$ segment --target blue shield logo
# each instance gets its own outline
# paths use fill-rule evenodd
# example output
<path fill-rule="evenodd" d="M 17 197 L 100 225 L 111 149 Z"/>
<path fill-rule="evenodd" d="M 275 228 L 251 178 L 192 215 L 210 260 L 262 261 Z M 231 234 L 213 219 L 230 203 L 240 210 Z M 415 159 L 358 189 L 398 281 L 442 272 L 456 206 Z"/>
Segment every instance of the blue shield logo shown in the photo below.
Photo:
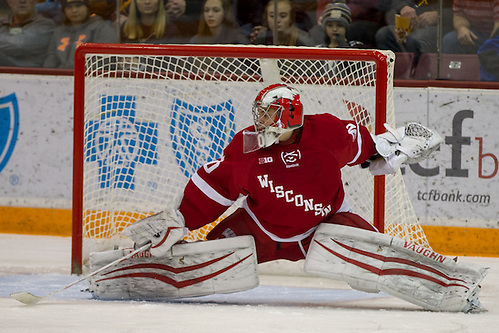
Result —
<path fill-rule="evenodd" d="M 137 164 L 157 165 L 158 132 L 156 123 L 140 122 L 136 120 L 136 111 L 135 96 L 114 95 L 108 96 L 100 96 L 100 120 L 88 122 L 86 131 L 87 135 L 85 139 L 87 155 L 86 160 L 92 162 L 97 161 L 99 165 L 99 180 L 100 188 L 117 188 L 133 190 L 135 186 L 134 172 Z"/>
<path fill-rule="evenodd" d="M 179 99 L 175 99 L 172 106 L 172 117 L 170 129 L 172 144 L 175 154 L 176 160 L 184 175 L 189 178 L 203 165 L 207 162 L 219 158 L 222 154 L 225 147 L 230 141 L 235 134 L 235 112 L 231 100 L 215 105 L 207 106 L 198 106 L 189 104 Z"/>
<path fill-rule="evenodd" d="M 14 93 L 7 96 L 0 98 L 0 173 L 7 164 L 11 156 L 17 141 L 19 126 L 19 109 L 16 95 Z"/>

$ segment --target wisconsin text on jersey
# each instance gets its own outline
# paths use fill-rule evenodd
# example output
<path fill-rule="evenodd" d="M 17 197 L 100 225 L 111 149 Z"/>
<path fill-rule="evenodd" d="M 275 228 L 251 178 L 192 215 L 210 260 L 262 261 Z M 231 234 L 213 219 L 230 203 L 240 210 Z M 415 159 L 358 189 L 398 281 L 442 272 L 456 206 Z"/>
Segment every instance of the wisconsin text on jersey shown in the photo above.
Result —
<path fill-rule="evenodd" d="M 294 191 L 285 189 L 284 186 L 280 185 L 274 186 L 274 183 L 271 179 L 270 181 L 267 173 L 263 175 L 258 175 L 257 177 L 260 183 L 261 189 L 270 189 L 270 193 L 274 193 L 277 198 L 284 198 L 286 202 L 293 203 L 297 207 L 303 207 L 305 212 L 314 211 L 316 216 L 320 215 L 323 216 L 327 216 L 331 211 L 331 205 L 324 206 L 322 203 L 318 203 L 314 204 L 314 199 L 305 199 L 302 194 L 294 194 Z"/>

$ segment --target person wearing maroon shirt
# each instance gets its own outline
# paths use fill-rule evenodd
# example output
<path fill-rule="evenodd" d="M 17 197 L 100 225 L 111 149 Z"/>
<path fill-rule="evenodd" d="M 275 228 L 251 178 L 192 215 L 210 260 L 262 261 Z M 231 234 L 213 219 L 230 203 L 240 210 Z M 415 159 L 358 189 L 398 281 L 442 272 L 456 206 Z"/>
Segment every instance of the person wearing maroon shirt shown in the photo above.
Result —
<path fill-rule="evenodd" d="M 352 225 L 364 229 L 376 231 L 373 225 L 349 211 L 345 198 L 340 169 L 346 165 L 351 166 L 360 164 L 376 154 L 375 145 L 367 128 L 352 121 L 341 120 L 330 114 L 304 115 L 298 92 L 293 88 L 280 84 L 267 87 L 260 92 L 253 107 L 255 124 L 237 133 L 224 151 L 223 157 L 200 168 L 186 186 L 180 207 L 187 229 L 194 230 L 217 219 L 240 196 L 244 196 L 241 208 L 224 220 L 208 234 L 208 239 L 213 239 L 243 235 L 254 235 L 259 263 L 276 259 L 300 260 L 304 258 L 314 231 L 320 223 L 336 223 Z M 261 149 L 253 150 L 252 142 L 256 142 L 258 136 L 264 128 L 271 128 L 268 141 Z M 286 128 L 279 128 L 278 122 L 287 123 Z"/>
<path fill-rule="evenodd" d="M 374 174 L 395 173 L 402 163 L 415 163 L 424 159 L 442 143 L 443 139 L 437 134 L 419 124 L 411 123 L 405 127 L 394 129 L 385 124 L 387 132 L 375 136 L 370 134 L 367 128 L 350 120 L 342 120 L 330 114 L 304 115 L 299 92 L 287 84 L 272 84 L 259 92 L 252 106 L 254 124 L 238 132 L 224 150 L 222 157 L 199 168 L 185 187 L 181 201 L 159 213 L 136 222 L 123 230 L 122 235 L 130 237 L 137 246 L 147 246 L 153 263 L 160 262 L 169 267 L 171 261 L 176 262 L 175 248 L 183 247 L 181 261 L 190 254 L 199 269 L 182 277 L 191 281 L 205 280 L 213 275 L 209 262 L 200 254 L 186 251 L 186 247 L 195 248 L 197 243 L 177 244 L 183 237 L 186 229 L 195 230 L 215 220 L 237 201 L 241 207 L 220 222 L 207 235 L 209 249 L 202 254 L 227 256 L 223 238 L 239 239 L 241 243 L 248 238 L 239 236 L 252 236 L 255 245 L 240 245 L 255 254 L 258 263 L 281 259 L 294 261 L 305 259 L 304 268 L 307 273 L 346 281 L 352 288 L 372 292 L 383 291 L 429 309 L 439 311 L 479 311 L 483 309 L 479 301 L 480 282 L 486 274 L 486 268 L 459 262 L 393 236 L 379 233 L 373 225 L 351 211 L 346 201 L 341 175 L 342 168 L 361 164 Z M 211 287 L 213 292 L 231 292 L 253 287 L 256 283 L 255 267 L 248 274 L 235 270 L 228 275 L 235 280 L 250 276 L 250 283 L 246 285 L 234 287 L 230 279 Z M 221 272 L 241 264 L 248 256 L 236 256 L 229 266 L 216 270 Z M 113 290 L 122 290 L 126 297 L 129 288 L 117 281 Z M 145 281 L 143 288 L 155 292 L 156 288 Z M 189 295 L 205 295 L 207 290 L 198 290 Z"/>
<path fill-rule="evenodd" d="M 213 222 L 238 201 L 241 207 L 211 230 L 207 236 L 208 240 L 245 235 L 251 235 L 255 238 L 257 256 L 260 263 L 277 259 L 299 260 L 304 259 L 316 228 L 322 223 L 333 223 L 378 232 L 372 224 L 351 211 L 346 201 L 341 175 L 342 167 L 361 165 L 375 175 L 395 173 L 403 163 L 428 156 L 443 140 L 436 133 L 430 138 L 415 138 L 404 133 L 405 128 L 392 129 L 385 124 L 388 132 L 377 136 L 371 135 L 367 128 L 351 120 L 342 120 L 330 114 L 305 115 L 298 90 L 285 84 L 271 84 L 259 92 L 252 106 L 254 124 L 236 133 L 219 159 L 207 163 L 197 170 L 186 185 L 180 203 L 174 203 L 164 211 L 133 224 L 125 229 L 121 234 L 129 237 L 138 245 L 152 240 L 151 254 L 161 256 L 174 244 L 182 239 L 187 230 L 194 230 Z M 423 131 L 432 132 L 424 127 Z"/>
<path fill-rule="evenodd" d="M 224 150 L 223 156 L 202 166 L 191 178 L 185 188 L 180 204 L 174 204 L 163 212 L 133 224 L 121 233 L 131 238 L 137 245 L 152 240 L 151 254 L 161 256 L 174 244 L 182 238 L 187 230 L 194 230 L 213 222 L 242 197 L 241 207 L 211 230 L 207 236 L 208 240 L 247 235 L 251 235 L 255 238 L 257 256 L 259 263 L 279 259 L 297 260 L 304 259 L 316 228 L 322 223 L 333 223 L 378 232 L 372 224 L 351 211 L 346 201 L 341 176 L 341 169 L 346 166 L 369 165 L 369 170 L 376 175 L 396 172 L 412 153 L 407 151 L 395 154 L 395 147 L 400 150 L 400 139 L 403 135 L 388 127 L 388 136 L 372 136 L 367 128 L 350 120 L 342 120 L 330 114 L 304 115 L 300 94 L 296 89 L 284 84 L 273 84 L 261 90 L 254 101 L 252 109 L 254 124 L 238 132 Z M 436 149 L 440 143 L 439 138 L 432 149 Z M 411 151 L 422 151 L 411 146 Z"/>

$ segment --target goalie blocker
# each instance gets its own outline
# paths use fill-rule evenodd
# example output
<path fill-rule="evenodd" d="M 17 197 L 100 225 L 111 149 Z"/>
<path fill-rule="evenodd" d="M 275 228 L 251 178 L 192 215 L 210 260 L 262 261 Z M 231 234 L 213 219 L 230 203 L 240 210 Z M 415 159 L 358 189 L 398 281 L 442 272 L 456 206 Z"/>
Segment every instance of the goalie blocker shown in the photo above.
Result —
<path fill-rule="evenodd" d="M 203 296 L 218 293 L 230 293 L 255 288 L 259 283 L 257 268 L 257 262 L 253 237 L 248 236 L 201 242 L 177 244 L 171 247 L 165 255 L 160 257 L 152 256 L 149 251 L 145 251 L 101 273 L 91 277 L 89 281 L 89 290 L 97 299 L 114 299 L 156 300 Z M 94 271 L 117 259 L 126 255 L 131 249 L 92 253 L 90 254 L 90 269 Z"/>
<path fill-rule="evenodd" d="M 352 288 L 369 292 L 377 292 L 382 291 L 433 311 L 472 312 L 478 312 L 484 310 L 478 299 L 480 288 L 479 284 L 486 274 L 488 269 L 475 264 L 459 262 L 455 259 L 448 258 L 431 250 L 403 240 L 387 235 L 345 226 L 329 224 L 321 224 L 315 233 L 305 261 L 305 272 L 347 282 Z"/>

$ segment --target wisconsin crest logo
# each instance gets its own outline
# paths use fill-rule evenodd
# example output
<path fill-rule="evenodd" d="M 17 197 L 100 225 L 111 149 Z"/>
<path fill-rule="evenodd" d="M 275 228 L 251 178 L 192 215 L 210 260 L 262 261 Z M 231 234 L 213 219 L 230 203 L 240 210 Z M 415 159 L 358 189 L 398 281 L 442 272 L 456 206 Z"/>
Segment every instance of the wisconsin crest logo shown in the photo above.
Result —
<path fill-rule="evenodd" d="M 301 151 L 299 149 L 295 150 L 286 152 L 281 152 L 281 158 L 284 163 L 286 166 L 286 168 L 290 168 L 299 166 L 299 161 L 301 158 Z"/>
<path fill-rule="evenodd" d="M 222 154 L 223 150 L 235 134 L 235 113 L 231 100 L 215 105 L 207 106 L 192 105 L 178 99 L 174 99 L 172 107 L 170 133 L 176 160 L 185 176 L 189 178 L 203 165 L 207 162 L 218 159 Z"/>
<path fill-rule="evenodd" d="M 16 95 L 14 93 L 7 96 L 0 98 L 0 173 L 7 164 L 13 152 L 17 140 L 19 128 L 19 109 Z"/>
<path fill-rule="evenodd" d="M 86 160 L 92 162 L 96 161 L 99 165 L 99 180 L 100 188 L 112 187 L 133 190 L 135 186 L 135 168 L 137 164 L 146 164 L 153 165 L 157 164 L 157 154 L 158 136 L 157 123 L 149 122 L 140 122 L 135 119 L 135 96 L 114 95 L 100 97 L 100 119 L 96 121 L 90 121 L 88 125 L 85 149 L 87 153 Z"/>

